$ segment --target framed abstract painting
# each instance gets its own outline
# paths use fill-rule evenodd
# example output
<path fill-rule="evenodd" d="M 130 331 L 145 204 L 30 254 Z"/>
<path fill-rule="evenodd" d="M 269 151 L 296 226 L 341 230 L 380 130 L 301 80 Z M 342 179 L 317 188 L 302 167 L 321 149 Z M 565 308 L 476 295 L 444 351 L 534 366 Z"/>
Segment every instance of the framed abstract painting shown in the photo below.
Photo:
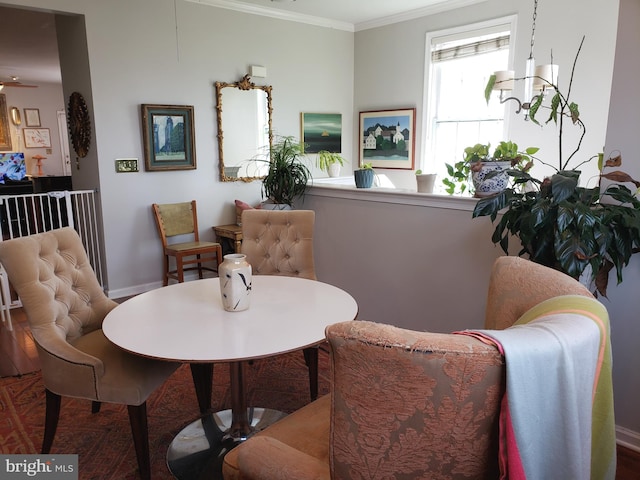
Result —
<path fill-rule="evenodd" d="M 301 115 L 301 142 L 304 144 L 304 153 L 317 153 L 321 151 L 328 151 L 332 153 L 341 153 L 342 133 L 342 115 L 338 113 L 303 113 Z"/>

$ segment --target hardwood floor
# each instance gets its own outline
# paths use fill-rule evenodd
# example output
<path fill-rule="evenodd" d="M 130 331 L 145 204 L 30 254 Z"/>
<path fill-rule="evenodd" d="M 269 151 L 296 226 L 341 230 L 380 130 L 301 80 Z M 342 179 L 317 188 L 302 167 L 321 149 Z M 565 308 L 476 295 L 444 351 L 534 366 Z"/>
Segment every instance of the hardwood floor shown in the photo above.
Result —
<path fill-rule="evenodd" d="M 640 479 L 640 452 L 635 451 L 619 445 L 617 447 L 617 461 L 616 480 L 636 480 Z"/>
<path fill-rule="evenodd" d="M 13 331 L 8 331 L 4 324 L 0 324 L 0 377 L 15 376 L 39 370 L 40 365 L 35 344 L 26 319 L 26 316 L 20 308 L 11 310 Z"/>
<path fill-rule="evenodd" d="M 35 345 L 24 314 L 21 309 L 13 309 L 11 312 L 14 330 L 10 332 L 4 326 L 0 326 L 0 377 L 22 375 L 39 369 L 39 362 Z M 618 445 L 617 450 L 617 465 L 616 480 L 640 480 L 640 452 Z"/>

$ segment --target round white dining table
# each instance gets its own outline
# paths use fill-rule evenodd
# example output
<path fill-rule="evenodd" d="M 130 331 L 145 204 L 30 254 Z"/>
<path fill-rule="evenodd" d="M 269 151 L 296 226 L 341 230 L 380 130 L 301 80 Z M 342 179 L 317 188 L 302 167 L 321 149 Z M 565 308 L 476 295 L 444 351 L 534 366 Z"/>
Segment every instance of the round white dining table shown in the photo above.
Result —
<path fill-rule="evenodd" d="M 198 478 L 210 472 L 217 472 L 224 454 L 235 445 L 284 416 L 281 412 L 255 407 L 248 408 L 244 391 L 243 362 L 281 354 L 320 344 L 325 340 L 325 330 L 328 325 L 354 319 L 357 314 L 357 304 L 351 295 L 337 287 L 322 282 L 293 277 L 254 275 L 252 279 L 250 307 L 246 311 L 228 312 L 223 308 L 218 277 L 175 284 L 138 295 L 117 306 L 104 319 L 103 332 L 110 341 L 127 351 L 147 357 L 190 364 L 202 417 L 183 429 L 171 443 L 167 457 L 168 466 L 177 479 Z M 213 363 L 228 362 L 230 367 L 231 410 L 210 414 Z"/>

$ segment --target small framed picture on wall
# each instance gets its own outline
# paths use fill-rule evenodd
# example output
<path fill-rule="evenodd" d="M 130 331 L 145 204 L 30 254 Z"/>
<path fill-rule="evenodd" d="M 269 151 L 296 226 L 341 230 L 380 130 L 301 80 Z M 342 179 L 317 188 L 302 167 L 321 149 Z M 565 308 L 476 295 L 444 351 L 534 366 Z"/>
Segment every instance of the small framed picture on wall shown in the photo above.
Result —
<path fill-rule="evenodd" d="M 41 125 L 39 109 L 35 108 L 24 108 L 25 119 L 25 123 L 26 127 L 40 127 Z"/>
<path fill-rule="evenodd" d="M 48 128 L 24 128 L 22 131 L 23 133 L 25 145 L 26 148 L 51 148 L 51 144 L 50 131 Z"/>

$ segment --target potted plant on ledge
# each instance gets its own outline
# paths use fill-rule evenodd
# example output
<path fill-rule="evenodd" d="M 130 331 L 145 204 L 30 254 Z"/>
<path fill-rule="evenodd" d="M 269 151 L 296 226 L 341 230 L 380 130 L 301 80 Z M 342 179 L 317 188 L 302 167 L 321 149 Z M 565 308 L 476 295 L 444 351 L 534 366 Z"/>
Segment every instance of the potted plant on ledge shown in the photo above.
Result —
<path fill-rule="evenodd" d="M 437 176 L 435 173 L 425 173 L 420 169 L 415 171 L 416 179 L 417 193 L 433 193 L 434 184 Z"/>
<path fill-rule="evenodd" d="M 340 154 L 323 150 L 318 153 L 318 166 L 321 170 L 326 172 L 330 177 L 338 177 L 340 173 L 340 167 L 343 166 L 346 161 Z"/>
<path fill-rule="evenodd" d="M 354 177 L 355 183 L 357 188 L 371 188 L 373 184 L 375 172 L 374 171 L 371 163 L 365 163 L 358 169 L 354 170 Z"/>
<path fill-rule="evenodd" d="M 476 197 L 485 197 L 490 196 L 507 188 L 509 181 L 509 177 L 507 173 L 509 169 L 518 169 L 526 172 L 531 168 L 533 155 L 540 149 L 536 147 L 529 147 L 524 152 L 520 152 L 517 144 L 511 141 L 502 141 L 490 155 L 490 144 L 477 144 L 465 148 L 463 159 L 453 165 L 445 164 L 449 177 L 444 179 L 445 189 L 448 194 L 471 192 Z"/>
<path fill-rule="evenodd" d="M 559 147 L 556 173 L 541 180 L 533 177 L 525 170 L 509 169 L 508 174 L 514 179 L 514 185 L 493 196 L 479 200 L 473 212 L 473 217 L 488 216 L 494 223 L 502 213 L 492 236 L 492 242 L 500 245 L 506 254 L 511 236 L 517 237 L 521 246 L 518 255 L 526 255 L 533 261 L 560 270 L 577 279 L 582 278 L 595 292 L 607 297 L 608 273 L 615 267 L 619 284 L 622 280 L 622 270 L 629 262 L 631 255 L 640 251 L 640 200 L 624 183 L 632 183 L 638 190 L 640 183 L 618 169 L 605 174 L 604 170 L 621 166 L 621 156 L 618 155 L 603 162 L 603 155 L 595 155 L 571 168 L 570 163 L 579 150 L 586 128 L 580 117 L 578 105 L 570 101 L 569 94 L 562 94 L 557 85 L 551 85 L 555 92 L 549 107 L 542 106 L 543 96 L 538 96 L 530 107 L 529 118 L 538 125 L 537 114 L 542 108 L 550 111 L 547 123 L 552 121 L 558 125 Z M 581 130 L 577 146 L 566 159 L 563 155 L 562 144 L 564 123 L 569 121 Z M 589 188 L 579 185 L 580 166 L 598 158 L 599 181 L 595 187 Z M 601 187 L 602 178 L 614 182 Z M 525 189 L 519 188 L 525 183 L 533 187 Z M 569 85 L 574 81 L 572 69 Z"/>
<path fill-rule="evenodd" d="M 291 208 L 294 200 L 299 197 L 304 196 L 311 174 L 309 169 L 302 160 L 304 150 L 303 145 L 290 136 L 280 138 L 269 150 L 268 171 L 263 180 L 262 189 L 263 197 L 267 198 L 267 202 L 263 204 L 263 208 L 282 209 Z"/>

